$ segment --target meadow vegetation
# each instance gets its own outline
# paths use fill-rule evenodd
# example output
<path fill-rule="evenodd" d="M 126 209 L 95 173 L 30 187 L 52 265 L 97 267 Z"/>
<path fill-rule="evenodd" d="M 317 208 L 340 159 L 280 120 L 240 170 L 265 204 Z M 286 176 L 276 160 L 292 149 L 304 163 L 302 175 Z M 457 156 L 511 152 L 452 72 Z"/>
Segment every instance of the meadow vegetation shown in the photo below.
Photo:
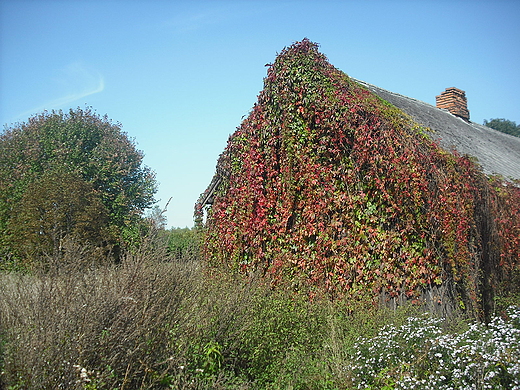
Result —
<path fill-rule="evenodd" d="M 411 119 L 373 96 L 327 62 L 314 43 L 306 40 L 285 49 L 268 71 L 265 86 L 251 114 L 236 131 L 218 162 L 215 194 L 204 193 L 200 199 L 214 199 L 205 223 L 192 229 L 166 229 L 163 210 L 153 206 L 157 185 L 154 172 L 142 164 L 144 155 L 118 125 L 88 109 L 39 114 L 0 133 L 0 390 L 45 389 L 446 389 L 520 389 L 520 183 L 486 176 L 470 159 L 439 149 Z M 204 200 L 196 203 L 196 221 L 203 221 Z"/>
<path fill-rule="evenodd" d="M 338 301 L 317 297 L 313 300 L 288 288 L 272 288 L 260 279 L 250 278 L 222 270 L 208 269 L 192 251 L 197 245 L 198 230 L 149 231 L 138 248 L 126 253 L 119 264 L 90 262 L 88 249 L 76 243 L 70 245 L 59 267 L 28 272 L 2 272 L 0 278 L 0 388 L 9 389 L 345 389 L 361 388 L 382 389 L 420 389 L 434 388 L 503 389 L 520 388 L 520 311 L 512 311 L 488 325 L 469 322 L 460 317 L 445 319 L 424 316 L 411 306 L 390 310 L 362 302 Z M 185 238 L 191 234 L 191 249 L 172 253 L 168 243 L 179 241 L 171 236 L 180 233 Z"/>

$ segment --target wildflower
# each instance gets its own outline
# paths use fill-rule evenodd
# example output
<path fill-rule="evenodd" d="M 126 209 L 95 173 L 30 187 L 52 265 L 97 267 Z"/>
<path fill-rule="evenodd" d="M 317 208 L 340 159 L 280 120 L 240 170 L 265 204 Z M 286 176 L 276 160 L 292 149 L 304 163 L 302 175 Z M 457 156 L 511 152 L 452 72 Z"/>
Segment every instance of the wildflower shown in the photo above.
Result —
<path fill-rule="evenodd" d="M 91 380 L 89 377 L 89 373 L 85 367 L 81 367 L 80 365 L 73 365 L 73 366 L 79 373 L 80 381 L 79 379 L 78 383 L 84 382 L 85 383 L 91 382 Z"/>
<path fill-rule="evenodd" d="M 520 315 L 520 308 L 510 308 L 509 323 L 500 318 L 493 319 L 489 325 L 474 323 L 470 325 L 468 330 L 459 334 L 442 334 L 441 324 L 443 320 L 411 317 L 402 327 L 384 327 L 373 339 L 359 339 L 355 346 L 356 350 L 350 368 L 353 373 L 353 382 L 358 388 L 377 387 L 381 385 L 381 373 L 392 373 L 396 389 L 429 389 L 433 388 L 442 390 L 455 389 L 474 389 L 476 385 L 483 389 L 513 389 L 520 390 L 520 324 L 517 319 Z M 418 356 L 427 357 L 427 366 L 414 364 Z"/>

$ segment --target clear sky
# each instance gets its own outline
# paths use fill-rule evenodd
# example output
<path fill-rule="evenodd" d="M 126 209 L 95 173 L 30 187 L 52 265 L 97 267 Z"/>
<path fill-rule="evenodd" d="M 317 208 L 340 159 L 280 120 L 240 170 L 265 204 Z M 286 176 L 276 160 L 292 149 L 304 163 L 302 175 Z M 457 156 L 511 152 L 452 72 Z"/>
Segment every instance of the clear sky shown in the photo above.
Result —
<path fill-rule="evenodd" d="M 313 1 L 263 1 L 69 0 L 0 0 L 0 125 L 27 120 L 31 115 L 46 110 L 92 106 L 96 112 L 122 124 L 124 130 L 145 154 L 145 164 L 155 171 L 159 182 L 158 205 L 164 207 L 169 198 L 173 198 L 167 210 L 168 227 L 193 227 L 193 206 L 212 178 L 218 156 L 224 150 L 228 138 L 252 108 L 262 87 L 267 67 L 283 48 L 306 37 L 317 43 L 332 64 L 351 76 L 386 89 L 433 104 L 436 96 L 449 87 L 465 89 L 472 122 L 482 123 L 484 119 L 505 118 L 520 123 L 520 0 L 465 1 L 461 0 Z"/>

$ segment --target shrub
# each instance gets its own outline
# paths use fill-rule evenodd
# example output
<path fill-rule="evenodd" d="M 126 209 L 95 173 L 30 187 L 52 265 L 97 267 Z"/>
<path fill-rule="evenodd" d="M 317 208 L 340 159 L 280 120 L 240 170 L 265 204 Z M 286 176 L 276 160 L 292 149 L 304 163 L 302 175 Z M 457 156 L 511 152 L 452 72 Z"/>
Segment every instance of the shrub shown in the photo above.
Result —
<path fill-rule="evenodd" d="M 168 236 L 168 250 L 171 257 L 177 260 L 197 260 L 200 256 L 200 249 L 199 245 L 200 237 L 200 233 L 198 229 L 180 228 L 172 228 L 166 232 Z"/>
<path fill-rule="evenodd" d="M 139 388 L 145 384 L 161 383 L 165 369 L 176 364 L 176 357 L 171 359 L 169 335 L 175 324 L 177 310 L 185 294 L 189 295 L 193 287 L 188 283 L 194 280 L 189 277 L 196 265 L 163 262 L 158 259 L 151 259 L 143 248 L 139 253 L 125 255 L 120 266 L 104 265 L 96 268 L 82 266 L 85 262 L 79 259 L 50 273 L 16 274 L 2 274 L 0 297 L 0 334 L 4 335 L 4 364 L 0 382 L 15 388 L 39 389 L 56 388 L 81 388 L 85 384 L 100 389 Z"/>
<path fill-rule="evenodd" d="M 406 323 L 400 327 L 386 326 L 374 338 L 362 339 L 355 346 L 356 352 L 351 363 L 347 368 L 352 374 L 353 383 L 357 388 L 374 389 L 520 389 L 520 307 L 510 307 L 508 322 L 497 316 L 488 324 L 472 323 L 466 331 L 453 334 L 443 332 L 442 325 L 444 320 L 439 318 L 417 317 L 410 317 Z"/>

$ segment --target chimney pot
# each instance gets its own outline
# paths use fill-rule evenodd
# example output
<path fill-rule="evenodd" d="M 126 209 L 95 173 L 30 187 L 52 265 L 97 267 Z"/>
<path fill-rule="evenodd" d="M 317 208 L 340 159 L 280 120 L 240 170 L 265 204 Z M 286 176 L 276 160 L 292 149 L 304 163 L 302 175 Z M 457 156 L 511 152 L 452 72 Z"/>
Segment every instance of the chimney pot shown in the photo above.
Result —
<path fill-rule="evenodd" d="M 447 109 L 451 113 L 469 122 L 469 111 L 467 107 L 467 100 L 465 94 L 466 92 L 454 87 L 450 87 L 452 88 L 448 88 L 438 96 L 436 96 L 436 107 L 443 109 Z"/>

